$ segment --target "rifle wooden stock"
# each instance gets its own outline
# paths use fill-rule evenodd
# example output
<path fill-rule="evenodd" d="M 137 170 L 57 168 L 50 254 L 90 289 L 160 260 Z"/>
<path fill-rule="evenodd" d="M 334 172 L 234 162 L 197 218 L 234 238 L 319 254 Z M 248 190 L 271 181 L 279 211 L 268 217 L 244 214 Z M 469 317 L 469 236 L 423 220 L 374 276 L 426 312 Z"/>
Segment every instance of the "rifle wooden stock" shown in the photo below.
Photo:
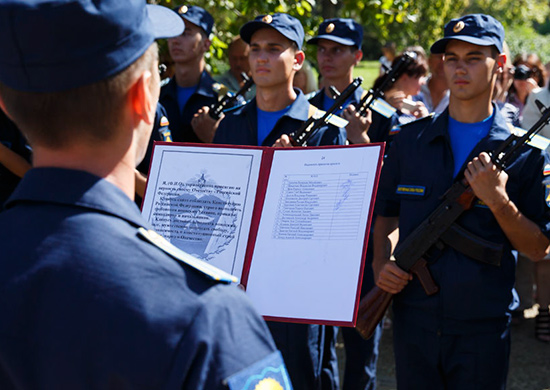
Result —
<path fill-rule="evenodd" d="M 442 201 L 434 211 L 397 246 L 393 254 L 399 267 L 406 271 L 411 272 L 418 277 L 427 295 L 435 294 L 438 289 L 430 274 L 424 257 L 429 250 L 466 210 L 472 208 L 476 198 L 471 186 L 463 179 L 454 183 L 443 196 Z M 382 290 L 376 286 L 362 298 L 359 305 L 356 326 L 357 331 L 366 339 L 371 337 L 377 325 L 382 319 L 392 299 L 393 295 Z M 505 167 L 507 163 L 515 153 L 550 121 L 550 109 L 545 108 L 540 119 L 521 137 L 512 134 L 494 151 L 490 153 L 493 163 L 500 167 Z"/>
<path fill-rule="evenodd" d="M 373 334 L 378 324 L 383 318 L 386 311 L 390 304 L 393 297 L 393 294 L 387 292 L 376 286 L 368 292 L 366 296 L 361 299 L 358 310 L 358 314 L 356 324 L 356 329 L 364 339 L 369 339 Z"/>

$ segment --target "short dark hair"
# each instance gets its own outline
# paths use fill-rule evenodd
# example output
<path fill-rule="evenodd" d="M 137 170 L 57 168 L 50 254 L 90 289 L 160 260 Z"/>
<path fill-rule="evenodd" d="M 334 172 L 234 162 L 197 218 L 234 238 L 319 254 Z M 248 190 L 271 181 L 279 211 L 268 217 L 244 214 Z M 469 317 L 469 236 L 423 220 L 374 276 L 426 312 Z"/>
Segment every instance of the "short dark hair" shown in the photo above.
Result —
<path fill-rule="evenodd" d="M 117 74 L 108 78 L 92 84 L 59 92 L 26 92 L 13 89 L 0 82 L 0 95 L 6 107 L 7 111 L 27 137 L 31 145 L 38 144 L 53 148 L 59 148 L 70 143 L 72 139 L 84 137 L 92 142 L 111 140 L 115 133 L 111 130 L 119 125 L 121 118 L 120 114 L 126 101 L 126 96 L 137 72 L 148 69 L 154 71 L 153 66 L 158 56 L 158 49 L 155 42 L 142 56 L 131 65 Z"/>
<path fill-rule="evenodd" d="M 415 60 L 408 65 L 403 73 L 411 77 L 420 77 L 426 75 L 428 71 L 428 65 L 426 59 L 422 55 L 417 55 Z M 384 74 L 378 77 L 375 81 L 373 87 L 375 89 L 381 85 L 384 80 L 386 75 Z M 404 54 L 401 54 L 395 58 L 392 63 L 392 69 L 402 58 Z"/>

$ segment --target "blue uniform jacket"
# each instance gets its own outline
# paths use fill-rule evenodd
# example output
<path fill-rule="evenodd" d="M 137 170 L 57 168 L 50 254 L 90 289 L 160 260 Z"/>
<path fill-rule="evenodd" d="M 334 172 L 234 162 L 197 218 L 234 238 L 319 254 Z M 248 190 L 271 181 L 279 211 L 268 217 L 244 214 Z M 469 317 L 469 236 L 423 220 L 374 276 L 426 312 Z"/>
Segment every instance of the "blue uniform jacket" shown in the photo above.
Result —
<path fill-rule="evenodd" d="M 172 78 L 166 85 L 162 87 L 159 100 L 166 110 L 172 134 L 172 138 L 174 142 L 187 142 L 202 143 L 196 135 L 192 128 L 191 123 L 193 116 L 198 110 L 204 106 L 210 106 L 218 100 L 218 95 L 213 88 L 214 80 L 205 70 L 201 75 L 197 89 L 187 102 L 183 109 L 183 112 L 180 112 L 177 96 L 177 86 L 175 77 Z"/>
<path fill-rule="evenodd" d="M 175 260 L 137 234 L 138 227 L 149 228 L 133 202 L 114 185 L 86 172 L 52 168 L 37 168 L 28 172 L 8 202 L 6 211 L 0 213 L 0 389 L 226 389 L 222 382 L 231 375 L 264 358 L 276 349 L 263 320 L 254 311 L 242 291 L 209 279 L 205 274 Z"/>
<path fill-rule="evenodd" d="M 438 259 L 429 265 L 429 269 L 440 290 L 437 294 L 427 297 L 416 276 L 395 299 L 394 304 L 396 319 L 413 321 L 430 330 L 456 334 L 489 330 L 496 331 L 506 326 L 508 309 L 514 306 L 515 263 L 511 245 L 488 207 L 478 201 L 472 209 L 465 212 L 458 220 L 458 224 L 478 236 L 490 241 L 504 244 L 504 254 L 499 267 L 482 263 L 467 257 L 451 248 L 446 248 Z M 422 119 L 404 126 L 394 141 L 383 167 L 376 205 L 376 214 L 388 217 L 399 217 L 400 241 L 405 238 L 440 204 L 440 198 L 453 183 L 453 159 L 448 132 L 448 109 L 440 115 Z M 549 208 L 545 201 L 545 182 L 549 177 L 542 174 L 548 161 L 548 156 L 540 150 L 526 146 L 508 165 L 507 172 L 509 176 L 507 190 L 510 198 L 527 217 L 539 225 L 545 235 L 550 236 L 550 217 Z M 466 163 L 483 151 L 495 150 L 498 145 L 509 136 L 510 132 L 503 116 L 495 107 L 494 121 L 488 135 L 475 146 L 461 171 L 465 169 Z"/>
<path fill-rule="evenodd" d="M 225 118 L 221 121 L 214 138 L 214 143 L 221 144 L 244 145 L 251 145 L 258 146 L 257 131 L 257 110 L 256 97 L 242 107 L 226 114 Z M 297 98 L 292 104 L 289 110 L 279 119 L 274 128 L 266 138 L 262 144 L 264 146 L 272 146 L 281 135 L 285 134 L 289 134 L 299 129 L 303 122 L 307 120 L 310 104 L 303 93 L 298 89 L 294 89 L 297 94 Z M 318 129 L 307 142 L 308 146 L 331 145 L 341 145 L 345 143 L 346 137 L 346 133 L 344 129 L 337 128 L 331 125 L 326 125 Z"/>
<path fill-rule="evenodd" d="M 390 142 L 392 138 L 391 133 L 392 128 L 398 123 L 398 119 L 395 114 L 388 118 L 377 112 L 378 111 L 371 110 L 372 114 L 372 122 L 367 133 L 372 143 L 373 142 Z M 323 108 L 324 94 L 324 89 L 320 89 L 309 101 L 310 103 L 317 107 Z M 352 96 L 351 102 L 356 104 L 361 101 L 364 90 L 362 87 L 357 88 Z"/>

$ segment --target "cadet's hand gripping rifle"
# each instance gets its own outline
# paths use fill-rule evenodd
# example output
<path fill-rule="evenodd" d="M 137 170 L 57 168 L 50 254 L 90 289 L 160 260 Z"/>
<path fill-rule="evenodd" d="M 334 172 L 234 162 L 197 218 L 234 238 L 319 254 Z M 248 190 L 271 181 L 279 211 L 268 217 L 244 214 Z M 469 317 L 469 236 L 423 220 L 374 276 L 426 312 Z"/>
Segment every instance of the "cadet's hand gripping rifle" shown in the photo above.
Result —
<path fill-rule="evenodd" d="M 438 289 L 430 274 L 424 257 L 428 251 L 466 210 L 471 208 L 476 198 L 471 188 L 465 179 L 454 183 L 444 195 L 441 203 L 406 239 L 399 243 L 393 254 L 399 267 L 406 271 L 415 274 L 419 279 L 427 295 L 435 294 Z M 356 326 L 359 333 L 366 339 L 371 337 L 377 325 L 384 315 L 394 295 L 386 292 L 376 286 L 360 301 Z M 520 148 L 540 131 L 544 125 L 550 122 L 550 108 L 546 108 L 537 100 L 537 105 L 542 112 L 541 118 L 521 137 L 511 134 L 495 151 L 490 153 L 492 162 L 501 169 L 505 169 L 508 161 Z"/>

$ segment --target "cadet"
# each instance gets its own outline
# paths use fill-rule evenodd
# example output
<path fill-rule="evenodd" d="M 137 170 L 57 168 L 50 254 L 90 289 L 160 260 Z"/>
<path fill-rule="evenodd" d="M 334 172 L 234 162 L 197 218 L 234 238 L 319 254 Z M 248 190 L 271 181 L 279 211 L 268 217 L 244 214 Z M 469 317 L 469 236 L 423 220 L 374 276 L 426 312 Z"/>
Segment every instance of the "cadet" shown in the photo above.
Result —
<path fill-rule="evenodd" d="M 329 89 L 332 85 L 341 92 L 352 82 L 354 67 L 359 63 L 363 54 L 361 48 L 363 36 L 363 29 L 358 23 L 350 19 L 337 18 L 324 20 L 319 27 L 317 36 L 307 42 L 317 46 L 317 60 L 324 87 L 310 99 L 310 103 L 326 110 L 332 106 L 334 100 Z M 377 327 L 373 337 L 368 340 L 364 340 L 355 329 L 345 327 L 341 328 L 345 344 L 346 358 L 344 381 L 344 389 L 370 389 L 376 387 L 376 369 L 379 342 L 382 334 L 382 324 Z M 350 122 L 346 127 L 347 136 L 350 143 L 385 142 L 390 140 L 390 131 L 397 123 L 397 117 L 393 108 L 387 104 L 375 106 L 373 110 L 368 110 L 367 117 L 359 117 L 356 112 L 354 104 L 358 104 L 366 92 L 360 87 L 346 104 L 342 116 Z M 372 249 L 368 250 L 367 257 L 368 264 L 365 268 L 362 286 L 362 293 L 368 292 L 374 285 L 372 270 Z M 332 328 L 327 328 L 327 333 L 331 332 Z"/>
<path fill-rule="evenodd" d="M 298 129 L 316 109 L 309 104 L 301 91 L 292 87 L 294 74 L 301 68 L 305 56 L 302 50 L 304 35 L 303 27 L 297 19 L 286 14 L 261 15 L 245 25 L 240 30 L 241 39 L 250 44 L 251 49 L 249 57 L 251 73 L 256 85 L 256 97 L 243 107 L 228 113 L 220 123 L 214 139 L 214 143 L 226 144 L 271 146 L 283 134 L 288 134 Z M 295 389 L 336 388 L 338 379 L 333 365 L 323 361 L 331 358 L 324 349 L 325 326 L 272 322 L 268 324 L 277 345 L 282 353 Z M 308 145 L 326 145 L 343 144 L 345 140 L 345 131 L 332 126 L 323 126 L 309 140 Z M 322 370 L 324 363 L 329 367 L 327 371 Z"/>
<path fill-rule="evenodd" d="M 341 93 L 353 80 L 353 70 L 362 58 L 363 54 L 361 48 L 363 37 L 363 29 L 358 23 L 350 19 L 337 18 L 324 20 L 319 27 L 317 36 L 306 42 L 317 46 L 317 60 L 324 87 L 310 99 L 310 103 L 322 109 L 327 110 L 332 106 L 334 99 L 329 87 L 333 86 Z M 346 127 L 349 143 L 388 142 L 391 129 L 397 122 L 397 116 L 394 115 L 395 109 L 386 104 L 377 106 L 377 110 L 369 111 L 367 117 L 359 117 L 356 112 L 354 104 L 358 103 L 366 92 L 360 87 L 346 104 L 345 109 L 342 113 L 342 117 L 350 122 Z"/>
<path fill-rule="evenodd" d="M 158 57 L 154 39 L 181 34 L 183 23 L 171 10 L 158 6 L 147 6 L 143 0 L 62 0 L 4 0 L 0 6 L 0 105 L 28 137 L 34 153 L 34 168 L 28 171 L 0 214 L 0 246 L 2 250 L 0 266 L 0 389 L 109 389 L 226 389 L 228 384 L 250 379 L 253 387 L 259 380 L 276 381 L 289 388 L 282 360 L 262 319 L 255 313 L 242 291 L 226 284 L 229 276 L 182 253 L 151 230 L 132 201 L 134 190 L 134 168 L 144 155 L 152 127 L 159 92 Z M 279 377 L 263 378 L 261 373 L 275 372 Z M 37 30 L 41 41 L 37 47 Z"/>
<path fill-rule="evenodd" d="M 168 48 L 175 65 L 175 75 L 161 90 L 160 103 L 165 107 L 170 125 L 173 141 L 180 142 L 201 142 L 210 141 L 200 132 L 196 133 L 191 123 L 194 114 L 204 106 L 210 106 L 218 100 L 218 92 L 214 90 L 215 82 L 205 69 L 206 65 L 204 55 L 209 50 L 211 42 L 209 38 L 214 24 L 213 18 L 207 11 L 200 7 L 183 5 L 174 9 L 184 21 L 186 28 L 184 33 L 168 40 Z"/>
<path fill-rule="evenodd" d="M 398 389 L 505 389 L 510 349 L 509 314 L 517 305 L 514 289 L 515 262 L 511 249 L 521 251 L 534 260 L 542 259 L 548 252 L 550 229 L 550 210 L 545 197 L 550 189 L 548 156 L 540 150 L 525 146 L 513 157 L 504 172 L 494 165 L 487 151 L 493 150 L 511 134 L 504 118 L 492 102 L 493 86 L 507 59 L 503 51 L 504 30 L 501 24 L 489 15 L 475 14 L 452 20 L 445 26 L 444 37 L 431 46 L 431 53 L 444 53 L 444 71 L 450 90 L 449 106 L 442 114 L 425 118 L 404 126 L 395 138 L 383 168 L 376 205 L 374 268 L 378 287 L 396 295 L 394 301 L 394 342 Z M 460 246 L 439 248 L 440 255 L 431 258 L 428 268 L 440 291 L 428 297 L 418 281 L 389 260 L 394 244 L 394 232 L 403 240 L 439 205 L 441 197 L 454 181 L 467 179 L 478 199 L 473 208 L 465 212 L 458 220 L 458 224 L 475 235 L 503 246 L 502 255 L 492 262 L 485 256 L 463 254 Z M 489 249 L 481 246 L 482 253 Z"/>

